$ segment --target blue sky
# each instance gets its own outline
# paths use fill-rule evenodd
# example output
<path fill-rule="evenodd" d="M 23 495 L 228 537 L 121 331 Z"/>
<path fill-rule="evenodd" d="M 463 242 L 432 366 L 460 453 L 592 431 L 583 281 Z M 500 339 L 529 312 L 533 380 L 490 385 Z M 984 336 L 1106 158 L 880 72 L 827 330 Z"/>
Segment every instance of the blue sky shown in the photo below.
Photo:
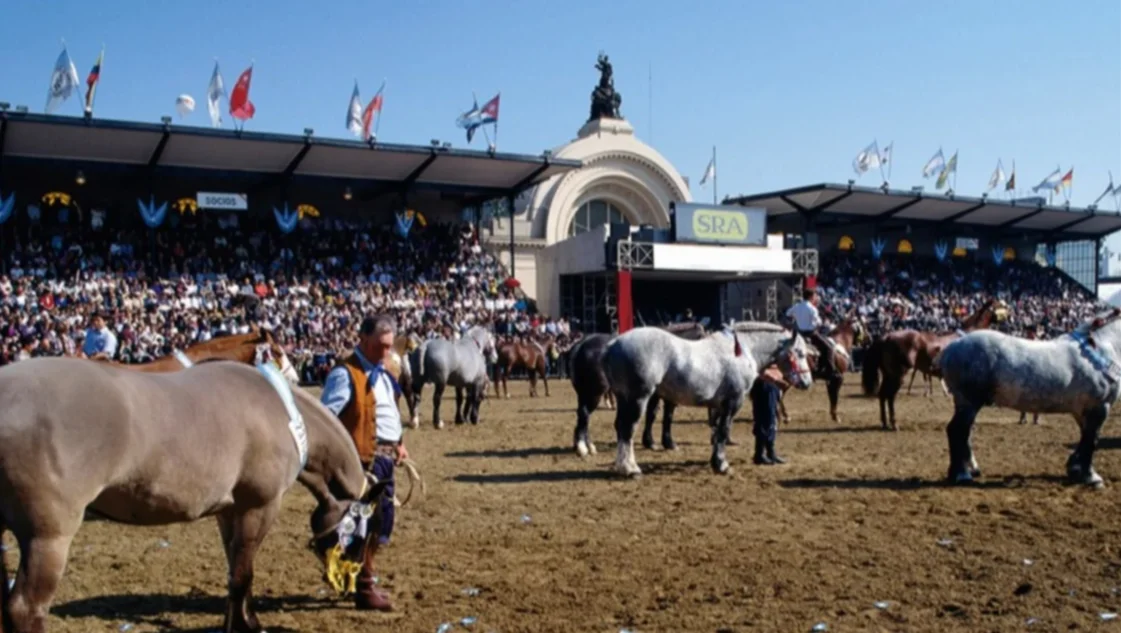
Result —
<path fill-rule="evenodd" d="M 919 176 L 923 163 L 941 146 L 947 155 L 960 150 L 957 192 L 979 195 L 1000 157 L 1008 171 L 1015 159 L 1020 187 L 1032 186 L 1058 166 L 1075 168 L 1073 205 L 1092 203 L 1108 182 L 1109 169 L 1121 184 L 1121 4 L 1115 0 L 1082 0 L 1061 4 L 1040 0 L 947 0 L 925 3 L 895 0 L 703 1 L 692 4 L 665 0 L 567 1 L 420 0 L 411 2 L 136 2 L 11 2 L 3 9 L 0 29 L 0 99 L 43 111 L 50 72 L 64 37 L 83 82 L 103 42 L 107 52 L 95 110 L 98 117 L 151 121 L 174 112 L 174 98 L 186 91 L 199 103 L 186 124 L 207 125 L 205 90 L 215 58 L 219 58 L 228 91 L 251 60 L 256 61 L 251 94 L 258 113 L 246 129 L 295 133 L 312 126 L 319 136 L 347 137 L 343 117 L 355 78 L 366 100 L 388 79 L 380 140 L 424 144 L 434 137 L 465 147 L 465 137 L 453 122 L 476 91 L 481 102 L 502 90 L 499 145 L 502 151 L 534 153 L 566 143 L 587 117 L 597 51 L 604 49 L 613 60 L 625 117 L 692 182 L 695 197 L 708 200 L 712 191 L 697 186 L 713 145 L 717 145 L 719 195 L 756 192 L 853 177 L 852 157 L 875 138 L 882 147 L 894 140 L 893 186 L 934 185 Z M 60 113 L 80 115 L 80 98 L 65 103 Z M 879 174 L 867 174 L 858 182 L 878 186 Z"/>

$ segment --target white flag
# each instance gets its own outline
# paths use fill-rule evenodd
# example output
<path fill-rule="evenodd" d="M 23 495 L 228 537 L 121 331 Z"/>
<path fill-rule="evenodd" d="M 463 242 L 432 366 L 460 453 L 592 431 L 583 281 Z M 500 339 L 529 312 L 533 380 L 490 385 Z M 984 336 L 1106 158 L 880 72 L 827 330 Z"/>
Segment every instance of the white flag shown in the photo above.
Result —
<path fill-rule="evenodd" d="M 1038 192 L 1045 189 L 1050 190 L 1054 190 L 1058 188 L 1060 181 L 1061 168 L 1056 166 L 1056 169 L 1037 185 L 1032 188 L 1033 192 Z"/>
<path fill-rule="evenodd" d="M 209 83 L 207 95 L 209 113 L 213 127 L 221 127 L 221 110 L 219 105 L 219 101 L 222 96 L 227 96 L 224 88 L 224 84 L 220 74 L 217 60 Z"/>
<path fill-rule="evenodd" d="M 1001 160 L 998 159 L 998 163 L 994 172 L 990 178 L 988 184 L 988 190 L 992 190 L 1004 182 L 1006 178 L 1003 169 Z"/>
<path fill-rule="evenodd" d="M 75 65 L 69 56 L 65 45 L 57 60 L 52 73 L 45 110 L 46 114 L 52 114 L 64 102 L 69 98 L 79 83 L 79 79 Z"/>
<path fill-rule="evenodd" d="M 928 178 L 941 172 L 945 166 L 945 161 L 942 149 L 940 148 L 936 154 L 924 165 L 922 172 L 923 178 Z"/>
<path fill-rule="evenodd" d="M 875 141 L 857 154 L 853 161 L 853 167 L 855 172 L 859 175 L 864 173 L 871 169 L 880 167 L 881 163 L 881 158 L 877 142 Z"/>
<path fill-rule="evenodd" d="M 347 129 L 361 139 L 363 132 L 363 122 L 362 118 L 363 112 L 363 108 L 360 99 L 358 86 L 355 80 L 353 92 L 349 103 L 346 124 Z"/>
<path fill-rule="evenodd" d="M 700 186 L 704 186 L 710 178 L 715 177 L 715 168 L 716 170 L 715 161 L 715 155 L 710 161 L 700 181 Z"/>

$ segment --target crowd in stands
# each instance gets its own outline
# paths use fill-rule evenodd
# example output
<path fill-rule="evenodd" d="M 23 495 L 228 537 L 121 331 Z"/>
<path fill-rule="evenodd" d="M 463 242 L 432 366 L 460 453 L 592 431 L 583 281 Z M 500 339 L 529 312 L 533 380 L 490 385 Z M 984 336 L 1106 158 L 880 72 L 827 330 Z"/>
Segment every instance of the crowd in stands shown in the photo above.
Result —
<path fill-rule="evenodd" d="M 867 255 L 852 253 L 837 253 L 822 257 L 819 284 L 822 304 L 834 320 L 855 308 L 873 334 L 904 328 L 932 331 L 952 331 L 960 327 L 960 322 L 994 296 L 1008 307 L 997 311 L 998 322 L 992 327 L 1018 336 L 1052 338 L 1073 329 L 1103 307 L 1086 289 L 1058 270 L 1020 261 L 1006 261 L 998 267 L 989 262 L 979 263 L 953 257 L 942 263 L 936 259 L 900 255 L 877 261 Z"/>
<path fill-rule="evenodd" d="M 369 312 L 389 312 L 397 318 L 400 330 L 425 337 L 457 335 L 478 322 L 492 327 L 500 334 L 568 335 L 568 323 L 530 314 L 521 292 L 506 277 L 497 259 L 481 247 L 473 226 L 467 224 L 414 226 L 405 239 L 391 227 L 326 220 L 287 239 L 267 230 L 243 230 L 201 217 L 188 231 L 86 230 L 65 226 L 7 236 L 0 275 L 0 364 L 40 355 L 71 355 L 81 350 L 91 331 L 94 314 L 101 316 L 116 340 L 115 361 L 144 362 L 217 336 L 248 332 L 253 324 L 269 328 L 312 378 L 326 371 L 336 355 L 353 345 L 353 328 Z"/>

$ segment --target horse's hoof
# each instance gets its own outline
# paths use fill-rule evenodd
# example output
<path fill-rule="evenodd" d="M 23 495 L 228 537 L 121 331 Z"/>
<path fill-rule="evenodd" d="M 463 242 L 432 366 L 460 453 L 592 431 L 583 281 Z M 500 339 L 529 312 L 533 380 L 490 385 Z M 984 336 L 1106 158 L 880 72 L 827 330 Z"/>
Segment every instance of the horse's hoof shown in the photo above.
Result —
<path fill-rule="evenodd" d="M 952 484 L 960 485 L 961 484 L 968 484 L 973 482 L 973 476 L 968 472 L 962 472 L 954 474 L 949 474 L 948 481 Z"/>
<path fill-rule="evenodd" d="M 717 463 L 712 465 L 714 474 L 721 475 L 726 475 L 731 474 L 732 470 L 731 466 L 726 462 L 721 463 Z"/>
<path fill-rule="evenodd" d="M 510 399 L 510 397 L 511 397 L 509 393 L 506 393 L 504 397 L 506 398 L 504 399 Z"/>
<path fill-rule="evenodd" d="M 648 440 L 645 437 L 642 442 L 643 448 L 647 450 L 654 450 L 655 446 L 652 439 Z"/>
<path fill-rule="evenodd" d="M 972 469 L 969 471 L 972 478 L 976 479 L 981 477 L 982 473 L 980 469 Z"/>
<path fill-rule="evenodd" d="M 576 443 L 575 449 L 579 457 L 586 458 L 589 454 L 588 446 L 585 442 L 581 441 Z"/>
<path fill-rule="evenodd" d="M 642 472 L 637 466 L 631 467 L 631 465 L 625 464 L 616 464 L 614 468 L 615 472 L 621 476 L 629 478 L 637 478 L 641 476 Z"/>
<path fill-rule="evenodd" d="M 587 447 L 588 454 L 593 456 L 597 454 L 597 450 L 595 444 L 592 442 L 588 442 Z"/>
<path fill-rule="evenodd" d="M 438 420 L 435 424 L 435 428 L 438 430 L 443 429 L 445 425 L 443 421 L 442 420 Z"/>
<path fill-rule="evenodd" d="M 1092 488 L 1097 489 L 1104 488 L 1104 479 L 1091 468 L 1089 476 L 1085 478 L 1084 484 Z"/>
<path fill-rule="evenodd" d="M 678 446 L 672 441 L 668 442 L 663 442 L 663 449 L 666 451 L 678 451 Z"/>

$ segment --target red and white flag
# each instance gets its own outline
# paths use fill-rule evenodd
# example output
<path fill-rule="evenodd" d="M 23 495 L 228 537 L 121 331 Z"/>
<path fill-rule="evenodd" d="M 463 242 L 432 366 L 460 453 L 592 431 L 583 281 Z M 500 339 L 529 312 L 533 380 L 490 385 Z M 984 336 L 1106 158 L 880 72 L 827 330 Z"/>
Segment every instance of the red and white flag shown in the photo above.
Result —
<path fill-rule="evenodd" d="M 362 116 L 362 136 L 365 141 L 376 137 L 372 130 L 376 117 L 380 115 L 383 103 L 383 93 L 385 84 L 384 82 L 378 91 L 363 111 Z"/>
<path fill-rule="evenodd" d="M 251 66 L 240 75 L 229 97 L 229 103 L 230 113 L 233 118 L 244 121 L 253 117 L 255 113 L 255 107 L 249 99 L 249 93 L 253 66 Z"/>

